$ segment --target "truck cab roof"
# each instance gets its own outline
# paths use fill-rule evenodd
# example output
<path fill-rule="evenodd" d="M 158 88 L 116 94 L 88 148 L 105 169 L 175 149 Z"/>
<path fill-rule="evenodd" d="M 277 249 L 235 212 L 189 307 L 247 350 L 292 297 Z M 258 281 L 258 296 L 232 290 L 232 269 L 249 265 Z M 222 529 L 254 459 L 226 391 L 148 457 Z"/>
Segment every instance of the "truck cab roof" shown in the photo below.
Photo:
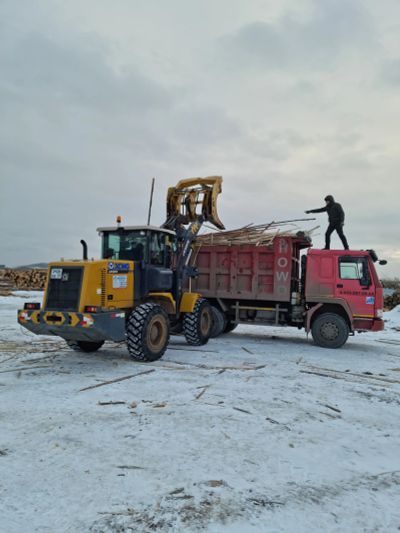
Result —
<path fill-rule="evenodd" d="M 343 257 L 347 256 L 352 257 L 356 256 L 357 257 L 370 257 L 374 263 L 378 261 L 378 257 L 376 253 L 373 249 L 365 250 L 352 250 L 334 249 L 330 250 L 310 248 L 308 251 L 308 255 L 316 255 L 320 256 L 333 257 L 338 256 Z M 380 264 L 386 264 L 386 261 L 379 261 Z"/>

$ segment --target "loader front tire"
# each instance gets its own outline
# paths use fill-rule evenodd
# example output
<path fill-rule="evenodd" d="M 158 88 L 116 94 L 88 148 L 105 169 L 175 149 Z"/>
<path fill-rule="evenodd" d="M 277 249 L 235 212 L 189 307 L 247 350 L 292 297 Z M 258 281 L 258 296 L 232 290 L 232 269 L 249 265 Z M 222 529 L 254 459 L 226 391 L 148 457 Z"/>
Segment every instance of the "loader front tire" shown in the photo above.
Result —
<path fill-rule="evenodd" d="M 165 352 L 168 345 L 170 333 L 168 316 L 164 309 L 159 305 L 152 303 L 145 303 L 135 308 L 131 313 L 128 319 L 126 329 L 126 339 L 128 351 L 132 358 L 139 361 L 154 361 L 160 359 Z"/>
<path fill-rule="evenodd" d="M 80 352 L 84 352 L 88 353 L 97 351 L 99 349 L 103 346 L 104 342 L 104 341 L 93 342 L 89 341 L 66 340 L 67 345 L 72 349 L 75 351 Z"/>
<path fill-rule="evenodd" d="M 213 321 L 210 306 L 207 300 L 203 298 L 199 298 L 196 303 L 192 312 L 184 314 L 183 326 L 183 330 L 186 341 L 189 345 L 198 346 L 206 344 L 209 340 Z"/>
<path fill-rule="evenodd" d="M 314 342 L 320 347 L 329 348 L 340 348 L 347 341 L 349 334 L 349 327 L 345 319 L 341 316 L 335 313 L 323 313 L 315 318 L 312 324 L 312 334 Z"/>

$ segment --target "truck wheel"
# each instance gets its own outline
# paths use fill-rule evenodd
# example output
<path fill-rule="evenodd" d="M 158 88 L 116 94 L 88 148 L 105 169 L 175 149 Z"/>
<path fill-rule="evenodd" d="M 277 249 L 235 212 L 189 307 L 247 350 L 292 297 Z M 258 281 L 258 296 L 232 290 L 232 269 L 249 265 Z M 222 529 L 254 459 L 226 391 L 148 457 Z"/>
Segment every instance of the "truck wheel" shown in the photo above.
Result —
<path fill-rule="evenodd" d="M 210 306 L 206 299 L 199 298 L 196 303 L 193 312 L 184 314 L 183 330 L 186 340 L 189 345 L 198 346 L 206 344 L 209 341 L 212 324 L 212 316 Z"/>
<path fill-rule="evenodd" d="M 87 341 L 66 340 L 67 345 L 72 349 L 75 351 L 80 352 L 87 352 L 87 353 L 96 351 L 102 347 L 104 343 L 104 341 L 93 342 Z"/>
<path fill-rule="evenodd" d="M 233 321 L 232 321 L 228 319 L 226 325 L 224 329 L 224 333 L 228 333 L 234 330 L 239 325 Z"/>
<path fill-rule="evenodd" d="M 338 348 L 345 344 L 349 335 L 349 327 L 345 319 L 339 315 L 334 313 L 323 313 L 315 319 L 312 325 L 312 335 L 315 343 L 319 346 L 327 348 Z"/>
<path fill-rule="evenodd" d="M 211 329 L 210 338 L 214 338 L 218 336 L 224 332 L 227 322 L 226 315 L 218 308 L 214 306 L 211 306 L 211 311 L 213 322 Z"/>
<path fill-rule="evenodd" d="M 127 346 L 130 355 L 133 359 L 141 361 L 154 361 L 160 359 L 164 353 L 167 347 L 169 339 L 169 322 L 168 315 L 162 307 L 153 303 L 147 303 L 137 306 L 131 313 L 128 319 L 126 329 Z"/>

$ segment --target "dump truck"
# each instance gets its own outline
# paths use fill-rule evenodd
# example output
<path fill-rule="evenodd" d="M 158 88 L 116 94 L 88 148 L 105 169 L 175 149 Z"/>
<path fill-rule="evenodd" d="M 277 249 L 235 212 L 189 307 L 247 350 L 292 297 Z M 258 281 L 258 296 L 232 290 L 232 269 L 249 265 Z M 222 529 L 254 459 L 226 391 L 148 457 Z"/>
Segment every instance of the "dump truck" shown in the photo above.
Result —
<path fill-rule="evenodd" d="M 69 347 L 76 351 L 95 352 L 108 340 L 119 342 L 126 341 L 128 350 L 133 359 L 141 361 L 153 361 L 162 357 L 167 347 L 171 329 L 178 324 L 182 327 L 187 342 L 192 345 L 203 345 L 209 340 L 212 323 L 212 317 L 209 304 L 199 293 L 185 291 L 186 280 L 197 273 L 189 264 L 192 249 L 191 245 L 204 222 L 208 222 L 220 229 L 224 227 L 217 214 L 217 198 L 222 189 L 222 176 L 212 176 L 205 178 L 193 178 L 179 181 L 177 185 L 168 189 L 167 198 L 167 217 L 162 227 L 147 226 L 123 226 L 118 216 L 116 226 L 97 228 L 102 240 L 100 260 L 89 260 L 86 242 L 82 239 L 83 259 L 49 263 L 43 303 L 28 302 L 18 312 L 18 323 L 35 334 L 59 336 L 65 340 Z"/>
<path fill-rule="evenodd" d="M 328 348 L 340 348 L 354 332 L 383 331 L 383 289 L 374 265 L 378 259 L 375 251 L 313 249 L 310 237 L 302 231 L 293 235 L 276 237 L 268 246 L 250 244 L 210 245 L 199 245 L 191 258 L 198 270 L 197 278 L 190 280 L 191 289 L 202 294 L 212 306 L 214 321 L 212 336 L 231 331 L 239 324 L 291 326 L 311 332 L 316 345 Z"/>

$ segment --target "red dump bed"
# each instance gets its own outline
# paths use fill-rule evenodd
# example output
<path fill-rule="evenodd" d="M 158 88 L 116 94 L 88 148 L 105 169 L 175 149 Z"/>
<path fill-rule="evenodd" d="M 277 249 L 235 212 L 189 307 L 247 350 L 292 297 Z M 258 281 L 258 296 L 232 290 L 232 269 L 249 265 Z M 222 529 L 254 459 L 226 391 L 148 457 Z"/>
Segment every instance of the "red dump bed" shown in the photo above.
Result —
<path fill-rule="evenodd" d="M 310 242 L 300 238 L 286 237 L 277 237 L 270 246 L 245 245 L 215 246 L 205 245 L 195 249 L 192 258 L 192 264 L 198 268 L 199 272 L 198 278 L 192 280 L 192 290 L 199 292 L 206 298 L 214 298 L 242 300 L 254 300 L 289 301 L 291 296 L 292 288 L 297 282 L 299 273 L 299 258 L 301 249 L 310 246 Z"/>

